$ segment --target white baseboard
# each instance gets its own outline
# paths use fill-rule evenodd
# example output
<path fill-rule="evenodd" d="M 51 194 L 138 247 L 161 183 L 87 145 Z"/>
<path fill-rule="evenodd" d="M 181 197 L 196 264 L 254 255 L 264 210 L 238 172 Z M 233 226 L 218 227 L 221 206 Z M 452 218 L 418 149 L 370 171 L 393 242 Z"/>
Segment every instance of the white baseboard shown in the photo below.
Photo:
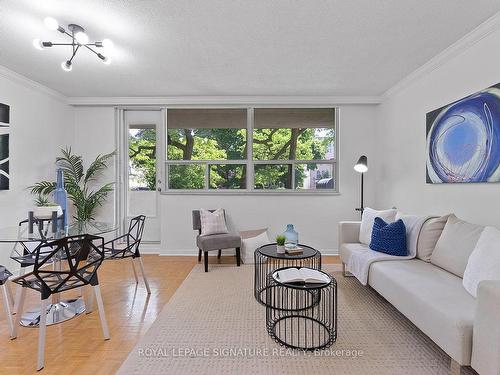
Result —
<path fill-rule="evenodd" d="M 148 244 L 142 245 L 141 243 L 141 254 L 157 254 L 161 256 L 198 256 L 198 249 L 161 249 L 159 245 Z M 321 251 L 322 255 L 327 255 L 338 256 L 338 249 L 323 249 L 319 251 Z M 222 255 L 234 255 L 234 250 L 230 249 L 222 250 Z M 209 252 L 209 256 L 217 256 L 217 252 L 214 251 Z"/>

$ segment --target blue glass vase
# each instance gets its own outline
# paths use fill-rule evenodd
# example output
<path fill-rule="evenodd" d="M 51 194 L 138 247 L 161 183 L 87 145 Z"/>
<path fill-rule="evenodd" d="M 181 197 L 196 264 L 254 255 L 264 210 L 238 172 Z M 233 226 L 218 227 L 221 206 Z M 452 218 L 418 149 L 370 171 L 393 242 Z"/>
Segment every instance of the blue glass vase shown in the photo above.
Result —
<path fill-rule="evenodd" d="M 59 229 L 66 230 L 68 225 L 67 204 L 67 192 L 64 187 L 64 173 L 62 169 L 57 169 L 57 173 L 56 188 L 54 192 L 54 199 L 55 203 L 61 207 L 63 214 L 62 228 Z"/>
<path fill-rule="evenodd" d="M 283 233 L 285 237 L 285 246 L 290 247 L 294 247 L 298 245 L 299 240 L 298 236 L 299 236 L 297 231 L 295 231 L 293 224 L 287 224 L 286 231 Z"/>

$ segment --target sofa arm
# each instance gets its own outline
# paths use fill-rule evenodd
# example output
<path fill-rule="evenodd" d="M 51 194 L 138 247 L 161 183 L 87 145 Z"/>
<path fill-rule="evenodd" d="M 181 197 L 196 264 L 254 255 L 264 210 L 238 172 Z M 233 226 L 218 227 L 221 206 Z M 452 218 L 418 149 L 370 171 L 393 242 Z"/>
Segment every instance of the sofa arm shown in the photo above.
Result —
<path fill-rule="evenodd" d="M 340 221 L 338 227 L 338 248 L 340 251 L 340 245 L 344 243 L 355 243 L 359 242 L 359 234 L 361 222 L 359 221 Z"/>
<path fill-rule="evenodd" d="M 471 365 L 480 375 L 500 375 L 500 321 L 499 317 L 500 307 L 500 281 L 487 280 L 480 283 L 478 287 L 477 302 L 473 332 L 473 347 Z"/>

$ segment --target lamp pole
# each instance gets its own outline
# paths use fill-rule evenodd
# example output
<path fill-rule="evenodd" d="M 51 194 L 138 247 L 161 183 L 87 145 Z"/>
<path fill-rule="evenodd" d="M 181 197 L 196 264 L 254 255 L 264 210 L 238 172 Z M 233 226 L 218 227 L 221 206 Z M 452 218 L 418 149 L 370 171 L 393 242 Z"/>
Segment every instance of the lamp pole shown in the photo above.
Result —
<path fill-rule="evenodd" d="M 360 207 L 355 209 L 357 210 L 355 211 L 359 211 L 361 216 L 362 216 L 364 209 L 364 173 L 368 170 L 368 166 L 367 157 L 363 154 L 359 159 L 357 163 L 355 164 L 354 169 L 357 172 L 361 174 L 361 180 L 360 203 Z"/>
<path fill-rule="evenodd" d="M 364 208 L 364 201 L 363 197 L 364 191 L 364 173 L 361 173 L 361 201 L 360 210 L 362 215 Z"/>

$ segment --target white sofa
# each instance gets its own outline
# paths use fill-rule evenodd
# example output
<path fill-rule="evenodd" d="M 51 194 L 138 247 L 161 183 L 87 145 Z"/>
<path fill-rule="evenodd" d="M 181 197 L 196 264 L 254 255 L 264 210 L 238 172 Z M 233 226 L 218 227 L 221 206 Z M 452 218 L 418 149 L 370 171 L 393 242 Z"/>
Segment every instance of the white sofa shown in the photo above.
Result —
<path fill-rule="evenodd" d="M 423 260 L 418 257 L 408 260 L 377 261 L 369 266 L 368 284 L 402 313 L 447 353 L 451 358 L 450 372 L 459 375 L 461 366 L 470 366 L 481 375 L 500 375 L 500 281 L 484 281 L 479 284 L 477 300 L 463 288 L 462 278 L 430 263 L 429 259 Z M 344 268 L 353 252 L 366 251 L 367 245 L 359 243 L 360 222 L 339 222 L 339 252 Z M 423 225 L 420 235 L 425 230 Z"/>

